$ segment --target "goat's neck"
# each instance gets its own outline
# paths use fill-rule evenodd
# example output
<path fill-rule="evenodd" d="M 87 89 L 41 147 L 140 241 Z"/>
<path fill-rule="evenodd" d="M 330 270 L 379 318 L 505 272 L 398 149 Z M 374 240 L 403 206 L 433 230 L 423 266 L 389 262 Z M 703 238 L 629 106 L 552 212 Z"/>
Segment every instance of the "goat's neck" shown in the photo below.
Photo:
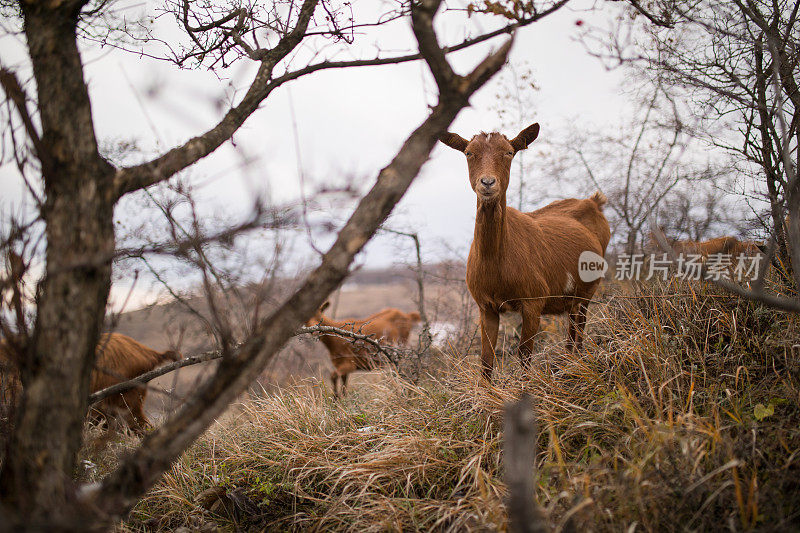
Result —
<path fill-rule="evenodd" d="M 486 203 L 478 202 L 475 225 L 474 236 L 475 248 L 480 257 L 485 258 L 499 257 L 502 253 L 506 227 L 505 228 L 506 208 L 505 198 L 501 198 L 497 203 Z"/>

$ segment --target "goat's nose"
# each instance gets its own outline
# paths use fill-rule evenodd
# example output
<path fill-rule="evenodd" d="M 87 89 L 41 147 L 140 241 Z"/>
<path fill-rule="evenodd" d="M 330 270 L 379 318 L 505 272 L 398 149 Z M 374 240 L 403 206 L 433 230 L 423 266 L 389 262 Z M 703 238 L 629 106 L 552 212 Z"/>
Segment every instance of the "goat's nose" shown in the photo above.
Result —
<path fill-rule="evenodd" d="M 485 177 L 480 179 L 481 184 L 488 188 L 494 185 L 497 179 L 489 177 Z"/>

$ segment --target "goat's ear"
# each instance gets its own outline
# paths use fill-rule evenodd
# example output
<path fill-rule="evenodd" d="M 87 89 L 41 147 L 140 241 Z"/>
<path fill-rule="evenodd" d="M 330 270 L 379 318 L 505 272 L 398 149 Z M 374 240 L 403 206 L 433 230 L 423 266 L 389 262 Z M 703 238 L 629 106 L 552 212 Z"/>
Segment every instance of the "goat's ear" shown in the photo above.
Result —
<path fill-rule="evenodd" d="M 512 147 L 517 151 L 525 149 L 536 139 L 539 133 L 540 127 L 538 123 L 535 123 L 522 130 L 511 142 Z"/>
<path fill-rule="evenodd" d="M 330 305 L 330 303 L 331 302 L 327 301 L 320 306 L 319 311 L 321 313 L 325 311 Z"/>
<path fill-rule="evenodd" d="M 454 133 L 447 132 L 439 135 L 439 140 L 448 146 L 461 152 L 465 151 L 468 144 L 468 141 L 459 135 Z"/>

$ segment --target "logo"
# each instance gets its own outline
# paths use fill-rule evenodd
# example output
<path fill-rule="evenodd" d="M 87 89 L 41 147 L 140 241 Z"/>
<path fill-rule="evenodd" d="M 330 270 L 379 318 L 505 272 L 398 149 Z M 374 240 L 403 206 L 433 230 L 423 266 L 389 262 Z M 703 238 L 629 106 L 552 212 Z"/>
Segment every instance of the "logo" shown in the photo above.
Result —
<path fill-rule="evenodd" d="M 586 283 L 594 281 L 603 277 L 608 269 L 608 264 L 603 257 L 591 251 L 583 251 L 579 257 L 578 273 L 581 280 Z"/>

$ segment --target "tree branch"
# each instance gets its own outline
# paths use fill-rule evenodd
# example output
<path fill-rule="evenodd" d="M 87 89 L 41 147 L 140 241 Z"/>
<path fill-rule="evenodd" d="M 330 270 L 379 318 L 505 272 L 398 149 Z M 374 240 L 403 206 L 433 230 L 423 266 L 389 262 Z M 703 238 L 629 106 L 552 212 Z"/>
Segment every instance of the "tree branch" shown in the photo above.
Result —
<path fill-rule="evenodd" d="M 188 167 L 214 151 L 231 137 L 269 94 L 284 83 L 321 70 L 367 66 L 376 66 L 401 63 L 423 59 L 422 52 L 395 57 L 345 61 L 325 61 L 286 73 L 276 78 L 272 78 L 272 71 L 277 63 L 291 51 L 289 44 L 298 38 L 298 34 L 293 32 L 284 37 L 274 50 L 280 50 L 284 55 L 270 53 L 263 61 L 247 92 L 240 103 L 229 111 L 218 124 L 203 134 L 192 139 L 149 162 L 118 170 L 114 179 L 118 197 L 142 188 L 147 187 L 168 179 L 176 173 Z M 517 29 L 531 24 L 553 13 L 565 5 L 570 0 L 560 0 L 548 9 L 498 29 L 464 41 L 457 45 L 441 48 L 444 54 L 462 50 L 504 34 L 511 34 Z M 311 0 L 306 0 L 306 4 L 315 3 Z"/>
<path fill-rule="evenodd" d="M 255 328 L 254 334 L 237 350 L 220 364 L 215 375 L 192 396 L 175 415 L 156 431 L 147 435 L 138 448 L 94 490 L 84 491 L 83 498 L 86 504 L 105 513 L 110 521 L 122 516 L 188 446 L 243 392 L 287 341 L 347 275 L 353 258 L 361 250 L 405 193 L 437 142 L 438 137 L 452 122 L 459 111 L 468 104 L 469 97 L 500 69 L 506 60 L 509 47 L 507 43 L 497 52 L 487 57 L 464 80 L 463 89 L 455 96 L 440 100 L 428 117 L 409 137 L 391 163 L 381 171 L 375 184 L 359 204 L 320 264 L 290 298 Z"/>
<path fill-rule="evenodd" d="M 292 31 L 283 36 L 274 49 L 264 52 L 263 59 L 256 75 L 247 92 L 240 103 L 228 111 L 219 123 L 202 135 L 194 138 L 149 162 L 118 170 L 114 178 L 114 184 L 117 197 L 161 182 L 213 152 L 231 137 L 260 104 L 279 84 L 269 82 L 275 65 L 288 55 L 301 41 L 319 0 L 305 0 L 301 9 L 297 24 Z"/>
<path fill-rule="evenodd" d="M 15 106 L 19 114 L 26 132 L 34 147 L 37 156 L 44 168 L 51 165 L 51 158 L 49 152 L 45 147 L 41 141 L 41 137 L 37 131 L 26 105 L 27 98 L 24 91 L 15 74 L 4 67 L 0 67 L 0 82 L 8 98 Z"/>

